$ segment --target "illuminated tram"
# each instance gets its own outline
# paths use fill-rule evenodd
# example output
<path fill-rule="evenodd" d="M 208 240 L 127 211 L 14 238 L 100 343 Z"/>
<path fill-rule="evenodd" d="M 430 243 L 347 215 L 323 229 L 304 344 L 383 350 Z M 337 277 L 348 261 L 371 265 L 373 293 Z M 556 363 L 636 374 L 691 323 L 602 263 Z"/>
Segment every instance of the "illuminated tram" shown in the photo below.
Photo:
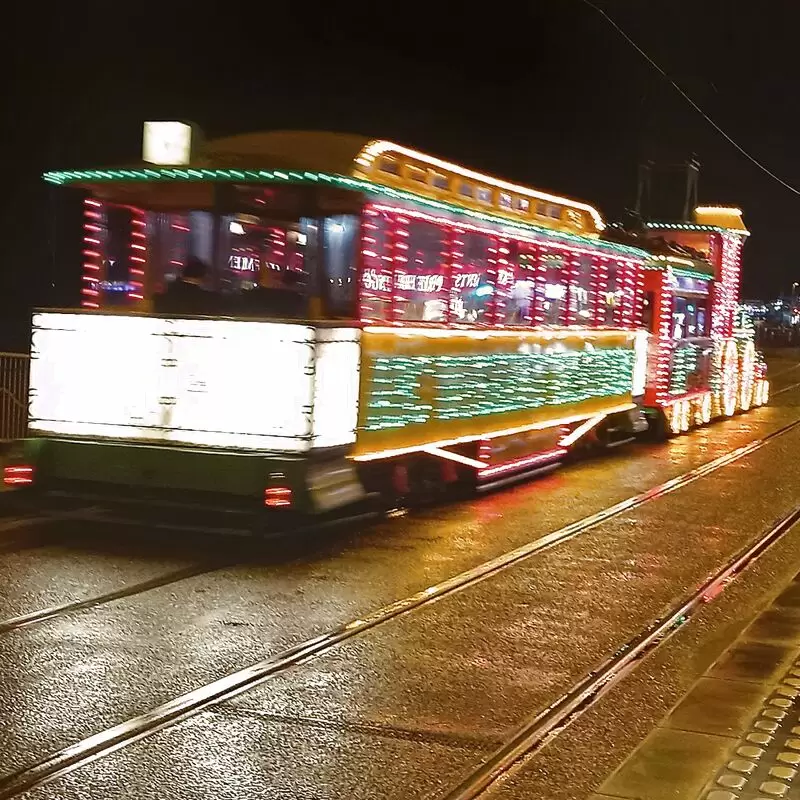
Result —
<path fill-rule="evenodd" d="M 389 142 L 329 133 L 279 132 L 238 136 L 193 146 L 193 128 L 181 123 L 146 123 L 144 164 L 128 168 L 47 173 L 47 182 L 86 190 L 81 311 L 44 311 L 34 314 L 29 432 L 4 472 L 7 484 L 85 495 L 101 492 L 150 502 L 177 497 L 186 502 L 317 512 L 339 508 L 372 493 L 421 497 L 449 486 L 483 490 L 557 463 L 577 447 L 618 445 L 652 428 L 675 432 L 766 402 L 768 385 L 751 337 L 733 329 L 742 247 L 748 233 L 736 209 L 697 208 L 693 224 L 652 225 L 637 247 L 613 239 L 593 206 L 494 178 Z M 194 308 L 170 309 L 166 300 L 189 262 L 207 266 Z"/>

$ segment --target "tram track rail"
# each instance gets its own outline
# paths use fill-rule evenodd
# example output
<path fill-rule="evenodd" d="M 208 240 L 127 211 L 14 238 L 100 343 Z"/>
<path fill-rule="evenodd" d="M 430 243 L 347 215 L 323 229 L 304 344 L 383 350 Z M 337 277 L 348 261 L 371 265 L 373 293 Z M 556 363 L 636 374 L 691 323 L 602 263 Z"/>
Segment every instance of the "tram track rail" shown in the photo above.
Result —
<path fill-rule="evenodd" d="M 566 693 L 548 707 L 526 720 L 486 759 L 457 785 L 443 795 L 437 792 L 436 800 L 474 800 L 484 794 L 497 781 L 517 765 L 523 758 L 532 756 L 618 684 L 647 656 L 666 641 L 708 603 L 716 599 L 730 583 L 794 526 L 800 521 L 800 504 L 776 522 L 755 541 L 702 583 L 699 588 L 626 642 L 615 653 L 573 685 Z"/>
<path fill-rule="evenodd" d="M 0 636 L 4 634 L 42 622 L 104 605 L 117 600 L 133 597 L 151 590 L 168 586 L 183 580 L 208 574 L 229 566 L 230 561 L 223 564 L 199 565 L 178 570 L 157 576 L 153 578 L 84 599 L 55 605 L 5 619 L 0 621 Z"/>
<path fill-rule="evenodd" d="M 800 427 L 799 418 L 776 430 L 667 481 L 495 557 L 422 590 L 384 606 L 174 698 L 147 711 L 49 754 L 32 764 L 0 778 L 0 800 L 16 797 L 102 757 L 175 725 L 248 691 L 276 676 L 321 656 L 347 641 L 460 592 L 527 560 L 532 556 L 566 542 L 616 517 L 683 488 L 759 450 L 778 438 Z M 745 554 L 724 568 L 712 581 L 741 569 L 747 558 L 753 559 L 800 518 L 800 507 L 763 537 Z M 572 714 L 582 700 L 596 692 L 593 683 L 583 691 L 577 687 L 569 694 L 563 714 Z M 645 644 L 658 638 L 649 628 L 640 645 L 628 643 L 609 660 L 609 670 L 626 652 L 644 652 Z M 519 737 L 532 737 L 535 745 L 540 727 L 537 717 Z M 528 740 L 515 740 L 502 749 L 511 753 L 529 747 Z M 557 726 L 558 714 L 550 707 L 555 720 L 543 735 L 549 735 Z M 85 607 L 98 605 L 87 599 Z M 778 391 L 788 391 L 799 383 Z M 592 680 L 601 673 L 594 671 Z M 618 667 L 610 679 L 620 672 Z"/>
<path fill-rule="evenodd" d="M 240 563 L 238 559 L 231 557 L 198 563 L 176 570 L 158 575 L 143 581 L 125 585 L 107 592 L 81 599 L 38 609 L 15 616 L 0 620 L 0 637 L 13 631 L 60 617 L 95 608 L 120 600 L 130 598 L 149 591 L 162 588 L 189 579 L 217 572 Z M 292 531 L 295 536 L 321 532 L 335 525 L 351 524 L 355 521 L 375 515 L 359 515 Z M 84 518 L 103 523 L 122 524 L 124 520 L 93 515 Z M 44 517 L 42 521 L 54 521 L 49 517 Z M 76 519 L 77 512 L 67 518 Z M 5 527 L 0 524 L 0 533 Z M 185 528 L 194 532 L 194 528 Z"/>

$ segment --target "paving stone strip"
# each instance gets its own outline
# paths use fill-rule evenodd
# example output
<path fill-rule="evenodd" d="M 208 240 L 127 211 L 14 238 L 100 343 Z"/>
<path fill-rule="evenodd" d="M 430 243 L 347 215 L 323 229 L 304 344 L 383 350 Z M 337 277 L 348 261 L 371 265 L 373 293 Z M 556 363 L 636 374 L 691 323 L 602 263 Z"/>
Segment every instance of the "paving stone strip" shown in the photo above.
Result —
<path fill-rule="evenodd" d="M 799 574 L 703 675 L 681 701 L 591 797 L 632 800 L 800 800 L 800 578 Z"/>
<path fill-rule="evenodd" d="M 798 713 L 798 696 L 800 688 L 800 660 L 796 660 L 778 686 L 768 695 L 746 734 L 741 738 L 732 757 L 716 774 L 701 796 L 705 800 L 773 800 L 778 797 L 787 800 L 800 800 L 800 782 L 797 778 L 800 767 L 800 717 Z"/>

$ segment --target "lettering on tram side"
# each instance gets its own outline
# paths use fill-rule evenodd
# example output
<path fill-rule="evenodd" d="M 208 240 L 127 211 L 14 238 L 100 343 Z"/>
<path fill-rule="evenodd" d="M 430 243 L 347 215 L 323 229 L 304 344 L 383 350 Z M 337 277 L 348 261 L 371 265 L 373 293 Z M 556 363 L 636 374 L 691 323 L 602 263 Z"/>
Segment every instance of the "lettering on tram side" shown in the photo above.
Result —
<path fill-rule="evenodd" d="M 476 273 L 466 273 L 468 274 L 459 273 L 454 276 L 454 288 L 458 289 L 465 288 L 478 288 L 480 281 L 480 274 Z"/>
<path fill-rule="evenodd" d="M 395 276 L 395 288 L 404 291 L 414 291 L 434 294 L 442 291 L 444 287 L 444 276 L 437 273 L 425 274 L 403 273 Z M 391 276 L 374 269 L 366 269 L 362 276 L 362 283 L 365 289 L 370 291 L 387 293 L 391 291 Z M 481 273 L 456 273 L 453 278 L 453 289 L 477 289 L 481 282 Z M 498 282 L 502 285 L 513 283 L 513 272 L 509 270 L 501 270 Z"/>
<path fill-rule="evenodd" d="M 497 281 L 498 285 L 502 286 L 506 286 L 514 282 L 514 274 L 512 270 L 503 268 L 498 269 Z"/>
<path fill-rule="evenodd" d="M 363 272 L 362 281 L 364 288 L 371 291 L 386 292 L 391 292 L 391 275 L 380 273 L 374 269 L 368 269 Z"/>
<path fill-rule="evenodd" d="M 444 285 L 444 276 L 439 274 L 416 275 L 407 273 L 396 276 L 396 288 L 407 291 L 417 291 L 435 293 L 441 291 Z"/>
<path fill-rule="evenodd" d="M 232 255 L 229 256 L 228 265 L 230 269 L 237 271 L 246 271 L 253 272 L 257 271 L 259 265 L 258 260 L 254 257 L 248 256 Z"/>
<path fill-rule="evenodd" d="M 268 261 L 263 262 L 256 256 L 229 255 L 228 266 L 231 270 L 242 272 L 257 272 L 262 268 L 282 272 L 283 268 L 280 264 Z"/>

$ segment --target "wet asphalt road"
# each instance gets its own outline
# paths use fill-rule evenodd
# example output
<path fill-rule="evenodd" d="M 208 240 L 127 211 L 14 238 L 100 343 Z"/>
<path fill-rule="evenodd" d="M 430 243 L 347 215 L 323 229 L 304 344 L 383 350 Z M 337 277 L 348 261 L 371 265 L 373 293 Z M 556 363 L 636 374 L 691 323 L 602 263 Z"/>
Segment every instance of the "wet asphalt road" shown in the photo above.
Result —
<path fill-rule="evenodd" d="M 545 705 L 794 505 L 800 494 L 800 474 L 789 468 L 800 441 L 799 429 L 695 484 L 608 522 L 469 589 L 349 642 L 235 699 L 27 793 L 25 798 L 416 798 L 439 794 L 480 761 L 521 718 Z M 312 543 L 304 554 L 265 549 L 240 563 L 98 607 L 0 635 L 0 775 L 19 769 L 37 758 L 225 674 L 427 586 L 697 466 L 800 417 L 800 389 L 781 394 L 772 406 L 658 446 L 636 446 L 482 499 L 418 513 Z M 55 527 L 58 543 L 0 554 L 0 618 L 99 594 L 206 560 L 230 556 L 228 544 L 194 549 L 184 541 L 171 546 L 163 536 L 136 544 L 134 530 L 79 530 L 72 524 Z M 800 380 L 800 369 L 777 378 L 778 385 Z M 776 374 L 792 364 L 773 364 Z"/>

